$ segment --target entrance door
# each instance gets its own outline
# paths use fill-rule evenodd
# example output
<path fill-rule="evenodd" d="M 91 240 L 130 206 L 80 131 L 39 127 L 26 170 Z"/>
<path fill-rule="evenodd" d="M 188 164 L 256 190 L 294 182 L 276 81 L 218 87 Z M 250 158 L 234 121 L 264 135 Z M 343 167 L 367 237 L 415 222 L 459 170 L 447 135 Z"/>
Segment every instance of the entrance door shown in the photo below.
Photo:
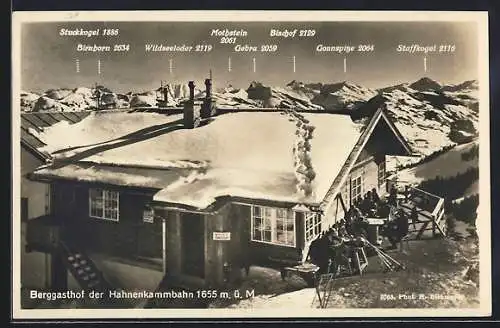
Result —
<path fill-rule="evenodd" d="M 181 262 L 181 269 L 183 274 L 197 277 L 204 278 L 205 274 L 205 258 L 204 254 L 205 250 L 204 241 L 205 230 L 204 219 L 202 215 L 190 213 L 183 213 L 181 216 L 181 245 L 182 249 Z"/>

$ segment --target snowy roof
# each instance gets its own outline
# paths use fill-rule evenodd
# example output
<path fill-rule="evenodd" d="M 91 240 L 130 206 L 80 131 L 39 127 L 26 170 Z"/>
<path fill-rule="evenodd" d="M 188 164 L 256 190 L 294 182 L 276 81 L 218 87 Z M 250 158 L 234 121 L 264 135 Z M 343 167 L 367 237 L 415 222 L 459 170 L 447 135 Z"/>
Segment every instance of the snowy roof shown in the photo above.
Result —
<path fill-rule="evenodd" d="M 46 179 L 51 179 L 53 178 L 65 180 L 73 180 L 92 183 L 95 182 L 123 186 L 142 188 L 161 189 L 166 185 L 170 184 L 183 177 L 183 173 L 179 170 L 169 170 L 135 167 L 128 167 L 104 165 L 98 165 L 88 162 L 78 162 L 73 164 L 46 166 L 37 170 L 36 174 L 42 176 Z"/>
<path fill-rule="evenodd" d="M 23 145 L 33 152 L 38 156 L 43 159 L 47 158 L 49 154 L 40 152 L 38 149 L 46 145 L 43 141 L 38 138 L 40 132 L 48 127 L 61 122 L 66 122 L 62 124 L 72 124 L 78 122 L 90 114 L 90 111 L 81 111 L 77 112 L 39 112 L 21 113 L 21 144 Z"/>
<path fill-rule="evenodd" d="M 153 198 L 158 201 L 188 205 L 206 209 L 219 195 L 300 203 L 318 203 L 324 197 L 361 135 L 361 128 L 345 115 L 284 112 L 242 112 L 219 115 L 207 124 L 195 129 L 183 129 L 182 115 L 169 115 L 137 112 L 131 113 L 121 112 L 117 113 L 94 113 L 76 124 L 56 124 L 39 133 L 38 137 L 47 145 L 40 148 L 53 154 L 55 161 L 55 168 L 45 167 L 35 172 L 35 176 L 100 182 L 160 189 Z M 167 172 L 168 178 L 155 178 L 154 173 L 128 171 L 147 168 Z M 110 165 L 122 167 L 119 171 L 109 169 Z"/>

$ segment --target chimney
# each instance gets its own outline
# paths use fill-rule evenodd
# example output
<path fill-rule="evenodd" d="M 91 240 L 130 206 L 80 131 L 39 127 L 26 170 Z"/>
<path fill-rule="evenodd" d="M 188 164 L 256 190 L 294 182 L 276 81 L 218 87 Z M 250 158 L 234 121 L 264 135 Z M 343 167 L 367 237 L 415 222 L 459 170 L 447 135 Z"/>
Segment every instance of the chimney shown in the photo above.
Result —
<path fill-rule="evenodd" d="M 190 90 L 190 93 L 189 100 L 185 102 L 184 107 L 184 126 L 187 128 L 191 129 L 196 127 L 199 126 L 200 120 L 200 116 L 199 109 L 195 110 L 194 105 L 194 92 L 195 86 L 194 81 L 189 81 L 188 86 Z"/>
<path fill-rule="evenodd" d="M 165 86 L 164 85 L 162 89 L 163 95 L 164 100 L 163 98 L 163 100 L 165 104 L 165 107 L 168 103 L 168 95 L 169 87 L 167 83 Z"/>
<path fill-rule="evenodd" d="M 206 79 L 205 81 L 206 91 L 206 95 L 204 100 L 202 109 L 201 114 L 203 119 L 209 118 L 215 115 L 216 114 L 216 110 L 215 105 L 212 99 L 212 80 L 210 79 Z"/>
<path fill-rule="evenodd" d="M 194 92 L 195 86 L 194 81 L 189 81 L 188 86 L 190 90 L 190 92 L 189 101 L 194 103 Z"/>
<path fill-rule="evenodd" d="M 212 98 L 211 97 L 211 89 L 212 83 L 211 79 L 205 79 L 206 91 L 206 99 Z"/>

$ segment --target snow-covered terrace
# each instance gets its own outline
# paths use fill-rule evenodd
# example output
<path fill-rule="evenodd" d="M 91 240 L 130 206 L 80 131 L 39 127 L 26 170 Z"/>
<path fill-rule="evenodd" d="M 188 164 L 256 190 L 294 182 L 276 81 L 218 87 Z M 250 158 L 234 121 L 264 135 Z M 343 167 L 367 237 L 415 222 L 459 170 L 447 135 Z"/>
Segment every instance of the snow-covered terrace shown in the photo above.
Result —
<path fill-rule="evenodd" d="M 205 208 L 213 203 L 216 197 L 225 196 L 318 204 L 323 198 L 361 135 L 360 127 L 351 121 L 350 117 L 342 115 L 301 113 L 304 121 L 298 122 L 293 115 L 280 112 L 242 112 L 219 115 L 205 125 L 194 129 L 184 129 L 182 123 L 182 115 L 170 115 L 136 112 L 117 112 L 113 113 L 93 113 L 78 123 L 60 122 L 36 134 L 46 144 L 38 150 L 51 153 L 55 164 L 36 170 L 35 176 L 159 189 L 154 200 Z M 314 178 L 310 184 L 312 193 L 305 195 L 298 189 L 298 170 L 304 169 L 302 162 L 312 167 Z M 303 143 L 303 123 L 313 127 L 309 151 L 300 155 L 294 149 Z"/>

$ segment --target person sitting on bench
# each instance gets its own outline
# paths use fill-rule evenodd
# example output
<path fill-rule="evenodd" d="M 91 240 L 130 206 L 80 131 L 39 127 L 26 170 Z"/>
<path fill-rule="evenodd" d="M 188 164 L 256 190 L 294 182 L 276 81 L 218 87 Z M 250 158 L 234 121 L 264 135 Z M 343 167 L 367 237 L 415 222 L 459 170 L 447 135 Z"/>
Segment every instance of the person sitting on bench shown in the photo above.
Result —
<path fill-rule="evenodd" d="M 408 234 L 409 230 L 409 221 L 407 216 L 404 212 L 400 210 L 400 214 L 398 216 L 397 220 L 398 232 L 400 236 L 400 238 L 402 238 Z"/>
<path fill-rule="evenodd" d="M 358 196 L 358 197 L 354 199 L 353 204 L 353 205 L 356 209 L 361 210 L 361 208 L 363 200 L 361 196 Z"/>
<path fill-rule="evenodd" d="M 348 214 L 349 215 L 346 215 L 344 224 L 344 228 L 346 235 L 351 235 L 353 234 L 352 225 L 352 221 L 353 221 L 352 217 Z"/>
<path fill-rule="evenodd" d="M 367 237 L 367 223 L 362 216 L 358 216 L 360 217 L 355 218 L 352 223 L 352 235 L 355 237 L 364 236 L 362 237 Z"/>
<path fill-rule="evenodd" d="M 364 215 L 368 214 L 370 211 L 372 206 L 371 201 L 371 193 L 369 190 L 364 196 L 364 197 L 359 207 L 361 211 Z"/>
<path fill-rule="evenodd" d="M 403 211 L 399 210 L 400 209 L 395 209 L 389 221 L 385 230 L 385 234 L 391 244 L 390 249 L 397 249 L 397 243 L 401 241 L 402 238 L 408 234 L 409 228 L 408 218 Z"/>
<path fill-rule="evenodd" d="M 349 234 L 347 230 L 347 224 L 346 220 L 342 219 L 341 218 L 339 225 L 338 232 L 340 237 L 343 238 L 347 237 Z"/>
<path fill-rule="evenodd" d="M 329 248 L 330 247 L 335 247 L 343 243 L 343 241 L 341 237 L 339 235 L 337 230 L 336 229 L 331 229 L 327 235 Z"/>
<path fill-rule="evenodd" d="M 354 235 L 355 233 L 355 223 L 359 221 L 363 216 L 362 212 L 361 211 L 356 205 L 352 205 L 347 213 L 347 214 L 345 218 L 345 228 L 348 235 Z"/>
<path fill-rule="evenodd" d="M 376 190 L 376 188 L 373 188 L 372 191 L 371 196 L 372 194 L 372 200 L 374 211 L 373 210 L 375 217 L 382 217 L 383 215 L 384 205 L 379 196 Z"/>
<path fill-rule="evenodd" d="M 311 263 L 319 267 L 319 272 L 320 274 L 328 272 L 328 253 L 327 255 L 328 241 L 325 235 L 320 235 L 315 239 L 311 242 L 306 260 L 309 259 Z"/>
<path fill-rule="evenodd" d="M 418 216 L 418 211 L 416 206 L 414 206 L 411 211 L 410 215 L 410 219 L 412 223 L 414 231 L 415 229 L 416 231 L 416 223 L 420 222 L 419 221 Z"/>
<path fill-rule="evenodd" d="M 338 232 L 336 230 L 332 230 L 328 235 L 328 239 L 329 243 L 328 248 L 328 252 L 330 263 L 329 273 L 337 273 L 340 266 L 345 265 L 348 260 L 345 253 L 346 251 L 344 243 L 345 239 L 339 236 Z"/>
<path fill-rule="evenodd" d="M 372 202 L 376 204 L 374 205 L 379 205 L 381 200 L 380 199 L 380 198 L 376 190 L 376 188 L 372 188 L 371 194 L 372 196 Z"/>
<path fill-rule="evenodd" d="M 351 221 L 354 220 L 355 220 L 363 216 L 363 215 L 362 211 L 359 206 L 353 205 L 350 210 L 349 217 L 350 215 Z"/>
<path fill-rule="evenodd" d="M 390 192 L 390 193 L 387 200 L 387 204 L 390 206 L 397 206 L 397 191 L 395 187 L 393 186 L 392 185 Z"/>

